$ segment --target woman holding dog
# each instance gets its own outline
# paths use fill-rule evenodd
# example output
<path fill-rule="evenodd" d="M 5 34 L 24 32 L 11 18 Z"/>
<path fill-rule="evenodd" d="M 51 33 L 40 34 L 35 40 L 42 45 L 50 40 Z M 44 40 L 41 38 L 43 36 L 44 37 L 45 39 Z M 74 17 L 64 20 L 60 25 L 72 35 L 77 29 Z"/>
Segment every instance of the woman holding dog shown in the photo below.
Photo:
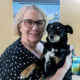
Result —
<path fill-rule="evenodd" d="M 22 78 L 21 76 L 21 72 L 27 67 L 31 64 L 33 63 L 38 64 L 40 63 L 40 57 L 42 53 L 43 49 L 44 45 L 43 47 L 43 42 L 41 40 L 42 37 L 44 32 L 47 25 L 47 19 L 45 13 L 41 9 L 34 5 L 29 5 L 31 6 L 25 6 L 21 8 L 21 9 L 18 13 L 15 18 L 15 24 L 14 22 L 15 26 L 14 25 L 15 29 L 16 35 L 17 33 L 20 37 L 20 38 L 10 45 L 4 52 L 0 57 L 0 80 L 18 80 L 22 79 L 27 80 L 38 80 L 42 74 L 42 71 L 34 70 L 34 72 L 27 78 Z M 66 60 L 64 65 L 58 70 L 57 70 L 56 74 L 49 79 L 50 80 L 62 80 L 65 74 L 70 67 L 72 63 L 71 55 L 73 54 L 70 54 L 70 55 L 66 57 Z"/>

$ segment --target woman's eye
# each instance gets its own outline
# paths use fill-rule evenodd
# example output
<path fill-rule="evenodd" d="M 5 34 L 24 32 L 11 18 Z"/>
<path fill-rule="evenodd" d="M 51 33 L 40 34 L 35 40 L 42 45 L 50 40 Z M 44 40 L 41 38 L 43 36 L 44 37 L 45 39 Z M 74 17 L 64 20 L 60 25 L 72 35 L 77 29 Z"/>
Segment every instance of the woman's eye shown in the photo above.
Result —
<path fill-rule="evenodd" d="M 32 21 L 28 21 L 28 24 L 32 24 Z"/>
<path fill-rule="evenodd" d="M 38 25 L 42 25 L 42 22 L 37 22 Z"/>

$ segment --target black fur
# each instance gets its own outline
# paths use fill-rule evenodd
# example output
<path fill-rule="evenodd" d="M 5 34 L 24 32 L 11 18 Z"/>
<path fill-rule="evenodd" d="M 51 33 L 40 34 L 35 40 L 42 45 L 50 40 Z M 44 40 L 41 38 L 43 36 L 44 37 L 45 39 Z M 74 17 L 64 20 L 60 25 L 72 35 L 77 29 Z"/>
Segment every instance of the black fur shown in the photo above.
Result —
<path fill-rule="evenodd" d="M 72 34 L 73 32 L 73 30 L 71 26 L 67 25 L 63 25 L 63 24 L 59 22 L 56 22 L 48 24 L 47 29 L 48 35 L 46 39 L 47 40 L 45 44 L 44 43 L 44 48 L 43 53 L 41 57 L 41 59 L 45 67 L 45 64 L 45 60 L 46 62 L 45 57 L 45 56 L 49 50 L 50 53 L 53 47 L 54 51 L 53 53 L 56 55 L 54 57 L 50 57 L 49 60 L 46 65 L 46 70 L 45 72 L 45 68 L 44 66 L 43 68 L 42 68 L 44 73 L 43 76 L 43 80 L 55 74 L 58 69 L 64 65 L 65 59 L 68 54 L 70 54 L 70 45 L 67 44 L 67 39 L 68 41 L 67 34 L 68 33 Z M 66 74 L 63 80 L 72 80 L 71 75 L 71 67 Z M 56 56 L 59 60 L 59 61 L 57 64 L 55 58 Z M 55 40 L 58 39 L 60 40 Z"/>

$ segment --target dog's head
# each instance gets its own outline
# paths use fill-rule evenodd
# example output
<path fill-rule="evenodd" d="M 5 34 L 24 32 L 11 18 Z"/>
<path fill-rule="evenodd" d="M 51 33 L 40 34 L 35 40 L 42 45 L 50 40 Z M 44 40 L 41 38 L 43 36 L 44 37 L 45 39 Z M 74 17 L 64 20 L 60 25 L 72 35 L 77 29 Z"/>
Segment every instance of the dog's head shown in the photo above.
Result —
<path fill-rule="evenodd" d="M 63 24 L 59 22 L 55 22 L 53 23 L 49 23 L 47 27 L 48 36 L 47 39 L 52 43 L 58 43 L 62 41 L 63 43 L 63 41 L 67 42 L 67 33 L 68 33 L 72 34 L 73 32 L 73 30 L 71 26 L 67 25 L 63 25 Z"/>

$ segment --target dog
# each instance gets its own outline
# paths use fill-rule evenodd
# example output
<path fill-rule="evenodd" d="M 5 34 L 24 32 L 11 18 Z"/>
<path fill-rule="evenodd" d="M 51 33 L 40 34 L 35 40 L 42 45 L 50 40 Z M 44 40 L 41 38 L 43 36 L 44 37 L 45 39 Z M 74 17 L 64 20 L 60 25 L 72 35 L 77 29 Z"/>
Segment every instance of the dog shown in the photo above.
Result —
<path fill-rule="evenodd" d="M 41 58 L 42 66 L 40 67 L 35 64 L 32 64 L 23 71 L 22 71 L 21 75 L 21 79 L 27 78 L 36 67 L 38 69 L 41 68 L 43 72 L 43 74 L 39 80 L 44 80 L 48 79 L 55 74 L 58 69 L 63 66 L 67 55 L 69 55 L 71 52 L 71 47 L 68 43 L 67 45 L 68 39 L 67 33 L 68 33 L 72 34 L 73 32 L 73 30 L 71 26 L 69 25 L 65 25 L 59 22 L 52 22 L 54 23 L 49 23 L 46 30 L 47 30 L 48 34 L 47 39 L 46 37 L 46 42 L 44 44 L 43 55 L 42 53 L 40 60 Z M 71 73 L 72 75 L 71 70 L 71 68 L 70 68 L 65 75 L 63 79 L 64 80 L 72 80 Z"/>

